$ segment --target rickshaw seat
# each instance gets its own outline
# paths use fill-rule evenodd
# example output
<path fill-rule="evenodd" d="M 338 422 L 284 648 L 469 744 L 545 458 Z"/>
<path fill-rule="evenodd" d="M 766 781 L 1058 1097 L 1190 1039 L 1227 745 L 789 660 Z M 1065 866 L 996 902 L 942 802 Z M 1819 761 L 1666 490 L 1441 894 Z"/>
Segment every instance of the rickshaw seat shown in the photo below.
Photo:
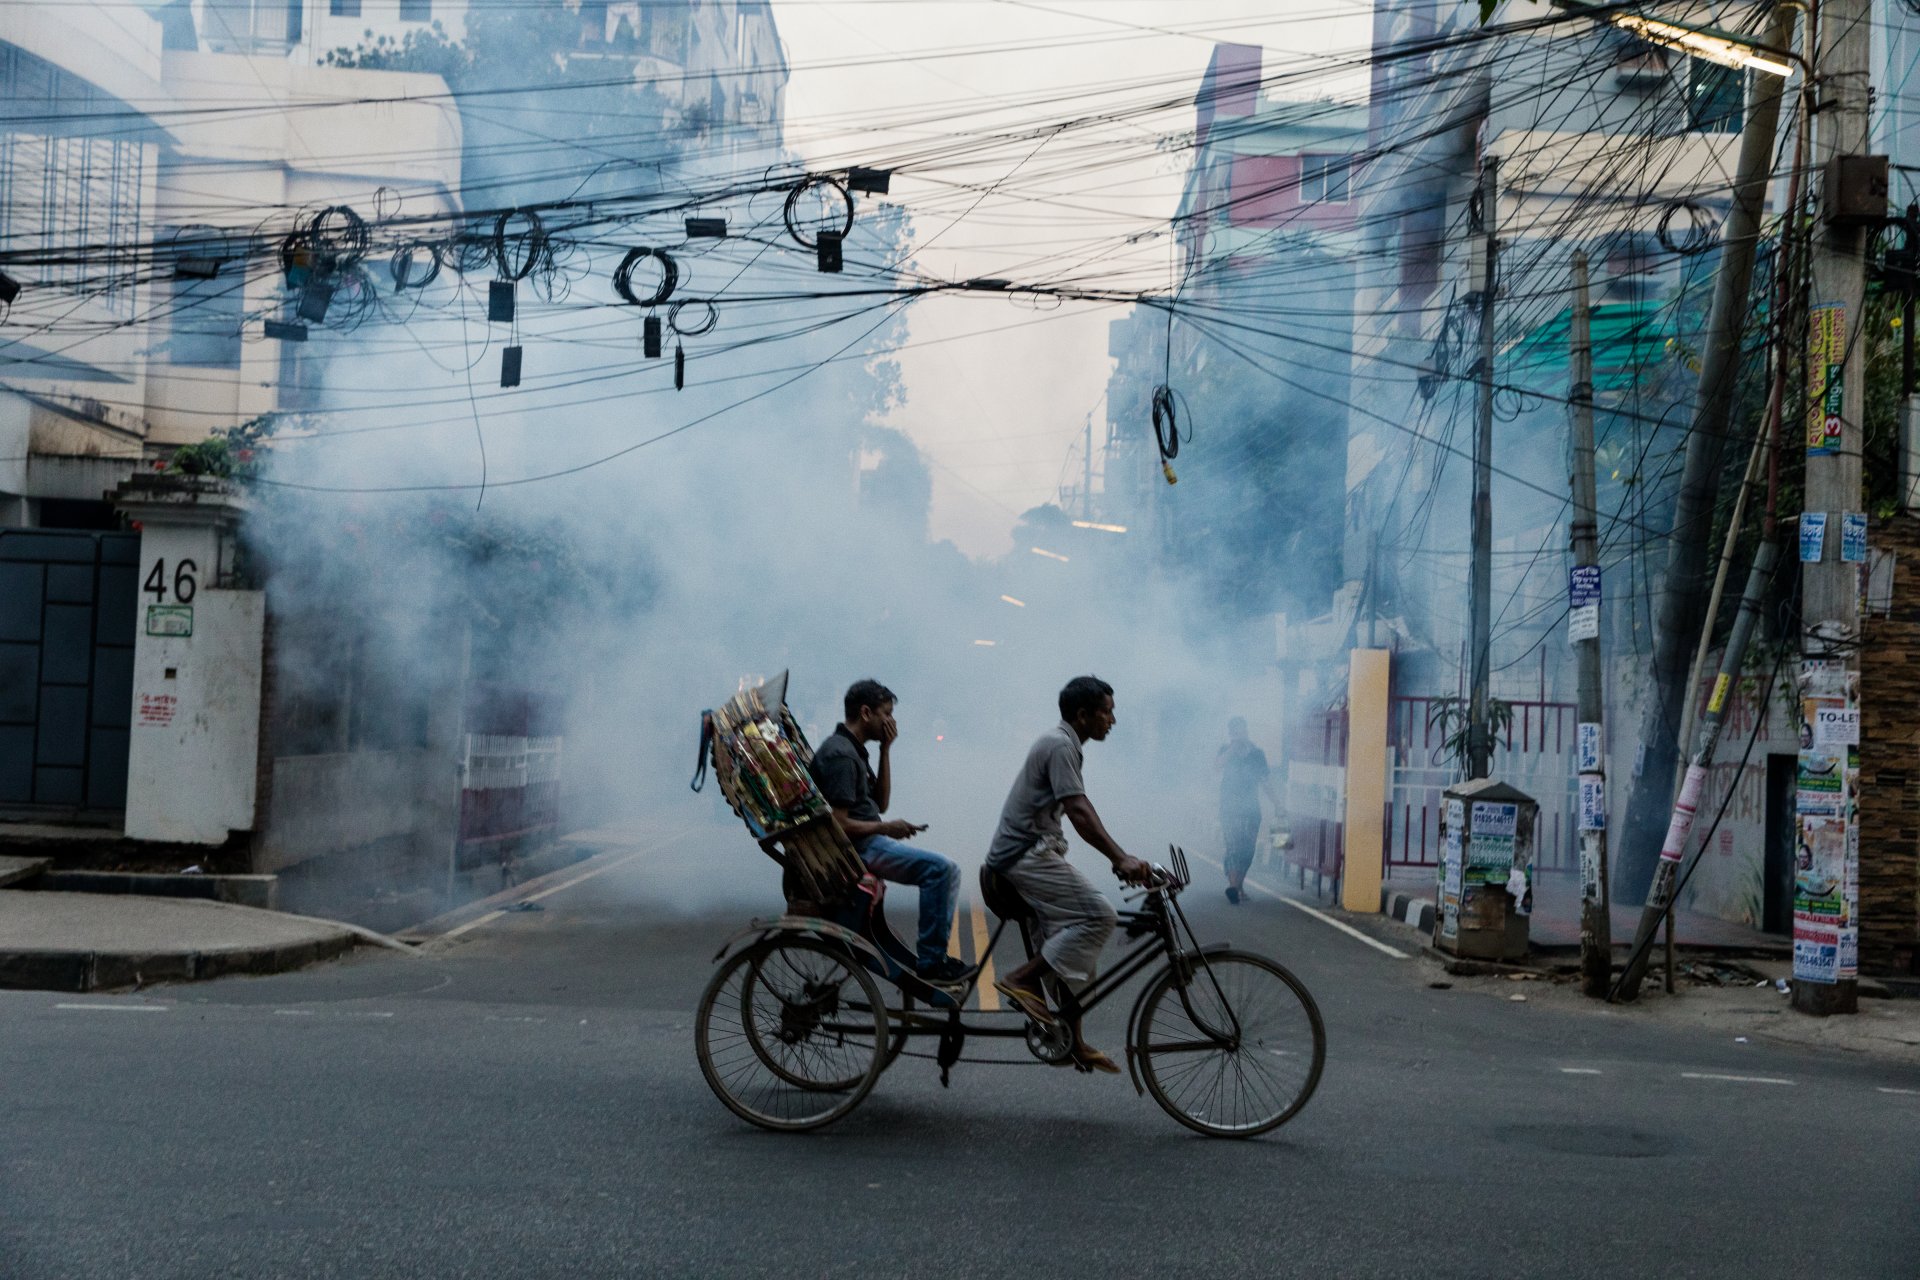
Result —
<path fill-rule="evenodd" d="M 1037 914 L 1007 877 L 990 867 L 982 866 L 979 879 L 984 903 L 999 919 L 1014 922 L 1037 922 Z"/>

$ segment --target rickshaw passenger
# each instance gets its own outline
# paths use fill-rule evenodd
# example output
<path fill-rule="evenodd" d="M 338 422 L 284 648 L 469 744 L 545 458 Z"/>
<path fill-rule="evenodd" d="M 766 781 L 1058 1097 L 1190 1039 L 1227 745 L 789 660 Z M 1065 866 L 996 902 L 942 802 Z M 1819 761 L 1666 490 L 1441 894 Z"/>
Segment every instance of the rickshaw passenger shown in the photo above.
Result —
<path fill-rule="evenodd" d="M 1127 854 L 1107 831 L 1085 791 L 1081 770 L 1084 742 L 1104 740 L 1116 721 L 1112 686 L 1092 675 L 1070 680 L 1058 697 L 1061 723 L 1034 742 L 1006 800 L 987 859 L 987 866 L 1008 878 L 1037 915 L 1045 938 L 1039 953 L 995 982 L 996 989 L 1030 1017 L 1049 1026 L 1060 1020 L 1046 1001 L 1044 981 L 1053 977 L 1077 992 L 1093 979 L 1099 956 L 1117 924 L 1116 908 L 1069 861 L 1061 820 L 1063 813 L 1086 842 L 1107 857 L 1122 883 L 1146 883 L 1153 874 L 1148 864 Z M 1081 1068 L 1117 1074 L 1120 1069 L 1111 1058 L 1084 1042 L 1078 1013 L 1067 1016 L 1074 1038 L 1073 1059 Z"/>
<path fill-rule="evenodd" d="M 882 818 L 891 800 L 890 749 L 899 732 L 893 714 L 896 694 L 874 679 L 857 680 L 846 692 L 843 705 L 845 718 L 815 751 L 811 771 L 819 789 L 870 871 L 884 880 L 918 886 L 919 918 L 915 968 L 924 980 L 946 983 L 959 982 L 970 970 L 947 952 L 958 894 L 958 865 L 944 855 L 904 843 L 927 828 L 909 822 Z M 878 742 L 878 773 L 871 765 L 865 748 L 868 742 Z"/>

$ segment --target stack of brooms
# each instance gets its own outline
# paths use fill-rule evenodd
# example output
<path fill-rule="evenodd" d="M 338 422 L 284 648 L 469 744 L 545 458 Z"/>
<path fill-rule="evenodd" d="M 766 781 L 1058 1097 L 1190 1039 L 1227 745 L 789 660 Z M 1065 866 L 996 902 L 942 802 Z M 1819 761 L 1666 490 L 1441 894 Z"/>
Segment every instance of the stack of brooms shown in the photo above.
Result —
<path fill-rule="evenodd" d="M 700 769 L 693 786 L 699 790 L 708 761 L 724 798 L 763 848 L 785 871 L 783 887 L 791 909 L 818 908 L 844 900 L 858 884 L 865 868 L 810 776 L 812 749 L 785 704 L 787 673 L 758 687 L 740 692 L 718 709 L 703 713 Z"/>

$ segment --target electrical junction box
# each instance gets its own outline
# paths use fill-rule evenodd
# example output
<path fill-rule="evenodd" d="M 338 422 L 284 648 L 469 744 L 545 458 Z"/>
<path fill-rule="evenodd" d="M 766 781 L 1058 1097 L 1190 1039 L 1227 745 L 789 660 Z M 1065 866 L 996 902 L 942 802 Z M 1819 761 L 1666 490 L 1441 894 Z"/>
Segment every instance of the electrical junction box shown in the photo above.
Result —
<path fill-rule="evenodd" d="M 1878 225 L 1887 219 L 1890 192 L 1889 159 L 1884 155 L 1848 155 L 1835 157 L 1826 164 L 1822 190 L 1823 219 L 1830 225 L 1840 227 Z"/>
<path fill-rule="evenodd" d="M 1532 906 L 1532 875 L 1539 806 L 1531 797 L 1508 784 L 1491 779 L 1478 779 L 1457 785 L 1443 793 L 1439 876 L 1433 943 L 1440 950 L 1463 957 L 1508 961 L 1523 959 L 1529 948 L 1529 917 Z"/>

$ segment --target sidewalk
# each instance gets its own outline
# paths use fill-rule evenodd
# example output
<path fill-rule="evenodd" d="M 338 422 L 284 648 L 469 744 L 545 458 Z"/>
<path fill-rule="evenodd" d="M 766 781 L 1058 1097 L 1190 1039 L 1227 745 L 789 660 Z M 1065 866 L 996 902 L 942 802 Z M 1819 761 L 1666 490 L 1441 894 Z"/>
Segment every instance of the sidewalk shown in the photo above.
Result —
<path fill-rule="evenodd" d="M 1580 892 L 1577 877 L 1571 873 L 1545 873 L 1537 877 L 1534 884 L 1534 907 L 1530 920 L 1530 939 L 1535 948 L 1578 947 L 1580 938 Z M 1682 910 L 1675 912 L 1675 939 L 1677 946 L 1733 949 L 1761 954 L 1790 955 L 1791 939 L 1719 919 Z M 1409 901 L 1431 903 L 1435 894 L 1434 880 L 1428 875 L 1401 876 L 1386 883 L 1382 893 L 1387 900 L 1400 896 Z M 1633 941 L 1640 922 L 1641 908 L 1614 904 L 1611 911 L 1613 941 L 1617 944 Z"/>
<path fill-rule="evenodd" d="M 1875 1056 L 1920 1068 L 1920 1001 L 1909 999 L 1861 999 L 1856 1015 L 1816 1018 L 1792 1012 L 1788 994 L 1773 987 L 1771 979 L 1790 977 L 1790 961 L 1743 961 L 1740 966 L 1765 976 L 1769 984 L 1760 987 L 1730 974 L 1724 984 L 1700 980 L 1694 969 L 1683 964 L 1676 992 L 1668 996 L 1657 979 L 1646 982 L 1636 1003 L 1615 1006 L 1584 996 L 1573 975 L 1462 976 L 1444 973 L 1438 961 L 1428 958 L 1409 973 L 1429 986 L 1515 1003 L 1523 1008 L 1549 1008 L 1627 1023 L 1651 1021 L 1676 1028 L 1719 1035 L 1736 1044 L 1752 1041 Z"/>
<path fill-rule="evenodd" d="M 363 933 L 337 923 L 214 901 L 124 895 L 0 889 L 0 988 L 79 992 L 210 978 L 227 974 L 282 972 L 341 954 L 363 939 Z"/>

